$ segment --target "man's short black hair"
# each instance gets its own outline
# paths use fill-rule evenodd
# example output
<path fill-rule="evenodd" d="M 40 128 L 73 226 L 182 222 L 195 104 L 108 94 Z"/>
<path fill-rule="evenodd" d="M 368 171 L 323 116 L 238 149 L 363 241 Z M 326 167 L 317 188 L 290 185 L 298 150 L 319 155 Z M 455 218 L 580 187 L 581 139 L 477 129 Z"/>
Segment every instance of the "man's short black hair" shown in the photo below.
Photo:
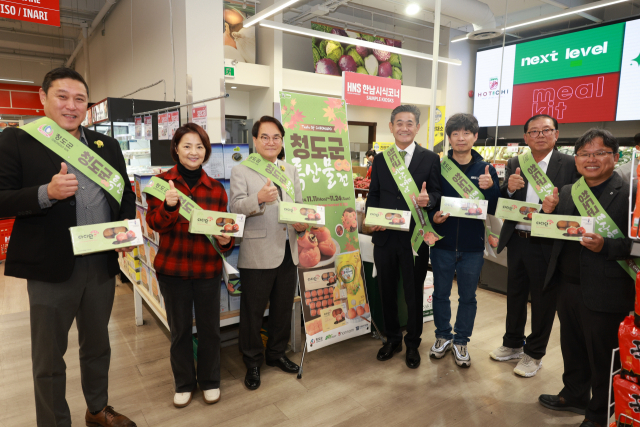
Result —
<path fill-rule="evenodd" d="M 48 91 L 52 83 L 56 80 L 69 78 L 81 82 L 85 86 L 87 93 L 87 97 L 89 94 L 89 89 L 87 84 L 82 75 L 73 69 L 64 67 L 60 67 L 52 70 L 48 72 L 45 76 L 42 84 L 42 88 L 44 92 L 48 94 Z"/>
<path fill-rule="evenodd" d="M 445 126 L 445 131 L 448 137 L 451 137 L 452 132 L 457 131 L 463 130 L 471 132 L 475 135 L 479 132 L 479 125 L 477 120 L 472 114 L 464 113 L 458 113 L 450 117 Z"/>
<path fill-rule="evenodd" d="M 420 123 L 420 117 L 421 113 L 417 106 L 408 104 L 404 105 L 400 105 L 393 110 L 391 114 L 390 122 L 393 123 L 397 114 L 404 112 L 408 112 L 413 114 L 417 125 Z"/>
<path fill-rule="evenodd" d="M 577 155 L 578 150 L 587 144 L 591 143 L 595 138 L 600 137 L 602 138 L 604 145 L 612 150 L 614 155 L 618 154 L 619 148 L 619 144 L 617 140 L 612 133 L 607 130 L 603 129 L 596 128 L 592 128 L 587 131 L 576 141 L 574 151 Z"/>
<path fill-rule="evenodd" d="M 374 156 L 375 158 L 376 154 L 376 151 L 372 149 L 371 149 L 366 152 L 365 157 Z"/>
<path fill-rule="evenodd" d="M 257 121 L 255 122 L 252 128 L 252 137 L 258 138 L 259 129 L 261 124 L 268 122 L 274 123 L 278 128 L 281 134 L 282 139 L 285 135 L 285 131 L 283 126 L 279 120 L 273 117 L 264 115 Z"/>
<path fill-rule="evenodd" d="M 559 127 L 557 119 L 549 115 L 543 114 L 537 114 L 539 115 L 534 115 L 534 116 L 527 120 L 524 126 L 524 132 L 527 133 L 528 131 L 529 123 L 534 120 L 541 118 L 547 118 L 552 120 L 554 125 L 554 129 L 558 131 Z"/>

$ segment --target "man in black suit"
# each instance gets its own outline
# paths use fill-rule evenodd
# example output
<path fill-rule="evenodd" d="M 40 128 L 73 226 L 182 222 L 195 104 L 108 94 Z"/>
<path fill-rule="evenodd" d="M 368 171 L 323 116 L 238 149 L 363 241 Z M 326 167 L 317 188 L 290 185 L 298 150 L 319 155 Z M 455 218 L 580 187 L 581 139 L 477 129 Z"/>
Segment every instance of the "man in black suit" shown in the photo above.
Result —
<path fill-rule="evenodd" d="M 598 129 L 589 129 L 575 144 L 577 170 L 585 179 L 587 185 L 604 210 L 618 227 L 619 233 L 610 229 L 607 238 L 597 233 L 586 233 L 580 242 L 554 240 L 545 283 L 545 292 L 552 289 L 558 289 L 558 304 L 557 308 L 561 331 L 561 348 L 564 364 L 563 382 L 565 386 L 558 395 L 540 395 L 539 402 L 545 407 L 556 410 L 569 411 L 586 415 L 580 427 L 605 427 L 608 423 L 608 397 L 612 350 L 618 346 L 618 329 L 620 324 L 633 308 L 635 291 L 633 278 L 616 261 L 630 259 L 631 241 L 628 237 L 629 187 L 619 175 L 612 172 L 619 157 L 617 141 L 609 131 Z M 571 184 L 562 188 L 556 214 L 569 215 L 580 215 L 571 194 Z M 615 357 L 614 371 L 620 368 L 620 359 Z M 593 214 L 596 219 L 601 216 L 597 213 Z"/>
<path fill-rule="evenodd" d="M 525 377 L 533 377 L 542 365 L 541 359 L 545 354 L 555 315 L 557 294 L 551 292 L 543 295 L 542 290 L 551 250 L 552 242 L 547 239 L 531 237 L 530 224 L 506 220 L 503 225 L 499 238 L 498 253 L 508 246 L 507 260 L 508 270 L 506 331 L 503 337 L 503 345 L 490 353 L 491 358 L 498 361 L 521 359 L 513 371 L 518 375 Z M 507 164 L 504 184 L 501 187 L 501 197 L 533 203 L 543 203 L 542 211 L 548 213 L 553 211 L 558 202 L 557 189 L 577 181 L 575 163 L 573 157 L 557 152 L 554 148 L 559 135 L 557 119 L 546 115 L 537 115 L 529 119 L 524 126 L 524 141 L 530 148 L 533 159 L 555 187 L 553 195 L 548 196 L 542 201 L 524 175 L 518 157 L 510 159 Z M 527 302 L 531 293 L 531 333 L 526 339 L 524 334 L 527 317 Z"/>
<path fill-rule="evenodd" d="M 409 232 L 404 231 L 386 230 L 380 227 L 373 227 L 374 261 L 378 273 L 377 280 L 382 297 L 384 322 L 387 335 L 387 343 L 378 351 L 377 359 L 383 361 L 389 360 L 393 354 L 402 350 L 402 334 L 398 320 L 397 293 L 398 280 L 401 272 L 408 313 L 407 333 L 404 338 L 407 349 L 406 356 L 406 363 L 409 368 L 417 368 L 420 363 L 420 355 L 418 350 L 421 340 L 423 321 L 423 287 L 427 272 L 429 256 L 429 246 L 425 243 L 421 244 L 414 262 L 411 238 L 416 224 L 412 217 Z M 418 145 L 414 140 L 419 129 L 420 109 L 411 105 L 401 105 L 392 111 L 389 127 L 394 136 L 396 147 L 404 161 L 416 185 L 421 191 L 418 201 L 419 206 L 431 210 L 437 205 L 441 197 L 440 180 L 440 160 L 438 155 Z M 369 194 L 367 200 L 367 207 L 374 207 L 407 211 L 410 210 L 395 181 L 386 163 L 383 153 L 378 153 L 373 161 Z"/>
<path fill-rule="evenodd" d="M 114 139 L 81 127 L 88 106 L 88 87 L 81 75 L 73 70 L 59 67 L 45 75 L 40 95 L 45 115 L 77 139 L 76 144 L 85 144 L 88 151 L 97 153 L 123 177 L 124 185 L 121 203 L 73 166 L 22 129 L 6 129 L 0 136 L 0 217 L 16 217 L 11 240 L 8 248 L 5 275 L 27 279 L 30 308 L 32 357 L 37 426 L 71 426 L 70 412 L 65 398 L 66 384 L 66 367 L 63 357 L 67 348 L 68 332 L 75 318 L 79 334 L 81 383 L 88 408 L 85 415 L 87 425 L 131 427 L 136 425 L 108 405 L 108 375 L 110 360 L 108 324 L 115 294 L 115 275 L 119 270 L 116 251 L 74 257 L 69 227 L 135 218 L 135 197 L 128 179 L 125 162 L 118 142 Z"/>

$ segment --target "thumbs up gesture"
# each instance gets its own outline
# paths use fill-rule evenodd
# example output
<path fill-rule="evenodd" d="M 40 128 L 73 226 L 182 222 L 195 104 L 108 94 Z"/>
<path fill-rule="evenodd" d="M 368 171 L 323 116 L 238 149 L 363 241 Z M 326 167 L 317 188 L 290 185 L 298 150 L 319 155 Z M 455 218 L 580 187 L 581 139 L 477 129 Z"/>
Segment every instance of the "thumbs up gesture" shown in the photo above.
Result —
<path fill-rule="evenodd" d="M 179 198 L 178 193 L 172 180 L 169 180 L 169 184 L 170 188 L 165 194 L 165 201 L 168 206 L 172 207 L 176 206 L 179 200 Z"/>
<path fill-rule="evenodd" d="M 51 182 L 48 184 L 47 189 L 48 196 L 50 200 L 63 200 L 74 195 L 77 190 L 79 184 L 74 174 L 68 174 L 68 168 L 66 163 L 62 162 L 61 165 L 61 169 L 59 173 L 53 176 Z"/>
<path fill-rule="evenodd" d="M 479 176 L 479 188 L 482 190 L 486 190 L 490 188 L 493 184 L 493 180 L 490 174 L 490 166 L 486 165 L 484 174 Z"/>
<path fill-rule="evenodd" d="M 277 188 L 273 185 L 270 179 L 267 179 L 267 183 L 261 188 L 257 195 L 259 204 L 264 203 L 268 203 L 272 202 L 276 200 L 278 196 Z"/>
<path fill-rule="evenodd" d="M 418 197 L 418 205 L 423 208 L 424 208 L 428 205 L 429 201 L 429 197 L 426 188 L 426 182 L 423 182 L 422 188 L 420 193 Z"/>
<path fill-rule="evenodd" d="M 542 206 L 542 210 L 546 213 L 552 213 L 555 209 L 558 203 L 559 203 L 558 188 L 554 187 L 552 195 L 547 195 L 543 201 Z"/>
<path fill-rule="evenodd" d="M 511 194 L 518 190 L 524 188 L 525 184 L 524 180 L 521 175 L 521 171 L 519 167 L 517 167 L 515 172 L 509 176 L 508 183 L 508 190 Z"/>

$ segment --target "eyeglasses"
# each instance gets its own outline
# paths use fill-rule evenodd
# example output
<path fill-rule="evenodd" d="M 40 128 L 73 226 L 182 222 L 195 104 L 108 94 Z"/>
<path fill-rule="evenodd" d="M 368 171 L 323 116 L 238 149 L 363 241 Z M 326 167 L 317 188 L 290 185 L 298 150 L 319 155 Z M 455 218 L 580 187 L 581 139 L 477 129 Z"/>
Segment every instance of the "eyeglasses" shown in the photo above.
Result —
<path fill-rule="evenodd" d="M 540 134 L 542 133 L 545 136 L 547 136 L 556 131 L 557 130 L 553 129 L 548 128 L 543 130 L 542 131 L 534 130 L 527 132 L 527 133 L 530 137 L 535 138 Z"/>
<path fill-rule="evenodd" d="M 593 156 L 598 159 L 602 159 L 606 157 L 607 155 L 614 154 L 613 152 L 601 151 L 597 151 L 599 152 L 591 153 L 585 153 L 575 154 L 575 157 L 585 160 Z"/>
<path fill-rule="evenodd" d="M 272 141 L 277 144 L 281 143 L 282 142 L 282 138 L 280 135 L 276 135 L 272 137 L 270 137 L 267 135 L 261 135 L 260 138 L 262 142 L 262 143 L 266 144 L 270 141 Z"/>

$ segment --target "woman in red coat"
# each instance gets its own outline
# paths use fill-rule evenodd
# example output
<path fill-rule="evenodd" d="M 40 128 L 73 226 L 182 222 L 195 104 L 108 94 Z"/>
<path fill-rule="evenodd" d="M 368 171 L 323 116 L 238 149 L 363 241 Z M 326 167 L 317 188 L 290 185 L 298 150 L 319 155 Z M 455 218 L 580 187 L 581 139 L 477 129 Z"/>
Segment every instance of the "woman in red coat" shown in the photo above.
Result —
<path fill-rule="evenodd" d="M 177 189 L 205 210 L 226 212 L 228 200 L 223 185 L 207 176 L 201 165 L 207 161 L 211 153 L 210 141 L 206 132 L 196 124 L 188 123 L 177 130 L 171 144 L 171 154 L 177 165 L 157 177 L 169 182 L 170 188 L 166 193 L 164 202 L 150 195 L 147 196 L 148 207 L 147 224 L 160 234 L 160 245 L 154 263 L 161 291 L 165 301 L 167 317 L 171 333 L 170 359 L 175 383 L 174 407 L 185 407 L 191 402 L 192 394 L 198 384 L 203 393 L 205 402 L 211 404 L 220 400 L 220 302 L 222 259 L 205 235 L 188 233 L 189 223 L 179 212 L 180 204 Z M 194 364 L 192 341 L 192 307 L 194 308 L 199 342 L 197 376 Z M 214 236 L 221 251 L 228 251 L 234 246 L 234 239 L 226 234 Z"/>

